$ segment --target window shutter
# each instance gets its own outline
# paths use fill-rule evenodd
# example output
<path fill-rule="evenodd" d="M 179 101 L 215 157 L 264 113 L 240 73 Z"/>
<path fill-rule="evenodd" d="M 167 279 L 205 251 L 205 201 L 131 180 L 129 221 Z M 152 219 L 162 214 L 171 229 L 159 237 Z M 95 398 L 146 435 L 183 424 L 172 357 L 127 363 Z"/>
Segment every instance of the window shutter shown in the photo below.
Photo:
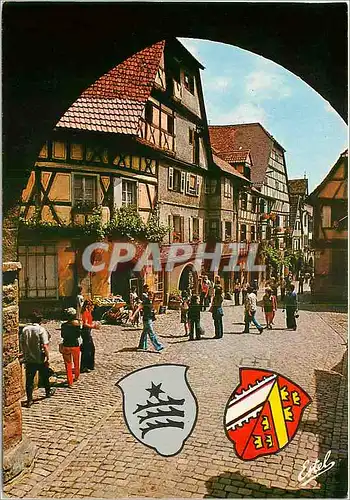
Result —
<path fill-rule="evenodd" d="M 169 243 L 172 243 L 173 237 L 172 239 L 173 226 L 172 215 L 168 215 L 168 219 L 169 233 Z"/>
<path fill-rule="evenodd" d="M 113 200 L 114 206 L 118 208 L 121 207 L 122 203 L 122 180 L 119 176 L 114 178 L 113 189 Z"/>
<path fill-rule="evenodd" d="M 184 242 L 184 217 L 182 217 L 184 216 L 180 217 L 180 221 L 181 235 L 181 242 Z"/>
<path fill-rule="evenodd" d="M 189 193 L 190 191 L 190 173 L 186 173 L 186 193 Z"/>
<path fill-rule="evenodd" d="M 180 191 L 183 193 L 185 190 L 185 174 L 186 174 L 185 172 L 181 172 L 181 178 Z"/>
<path fill-rule="evenodd" d="M 168 174 L 168 190 L 173 190 L 174 180 L 174 171 L 172 167 L 169 167 Z"/>
<path fill-rule="evenodd" d="M 196 196 L 199 196 L 200 192 L 200 188 L 201 180 L 200 176 L 197 175 L 196 178 Z"/>

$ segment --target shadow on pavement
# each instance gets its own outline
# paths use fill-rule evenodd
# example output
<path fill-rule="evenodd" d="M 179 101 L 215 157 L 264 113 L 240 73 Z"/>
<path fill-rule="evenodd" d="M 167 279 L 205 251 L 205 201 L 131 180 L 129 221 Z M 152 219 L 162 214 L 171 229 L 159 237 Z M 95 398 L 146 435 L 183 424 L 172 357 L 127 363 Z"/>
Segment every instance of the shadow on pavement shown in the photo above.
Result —
<path fill-rule="evenodd" d="M 246 477 L 238 472 L 228 472 L 212 477 L 205 483 L 208 493 L 204 498 L 229 498 L 236 497 L 297 498 L 303 497 L 324 498 L 347 498 L 348 482 L 348 472 L 347 449 L 342 449 L 343 443 L 348 441 L 344 435 L 338 443 L 334 430 L 336 425 L 337 409 L 337 403 L 339 396 L 339 389 L 343 370 L 343 363 L 346 363 L 347 355 L 346 350 L 341 361 L 332 368 L 333 373 L 327 371 L 315 370 L 316 390 L 312 403 L 317 410 L 316 419 L 302 422 L 299 428 L 304 432 L 316 434 L 319 448 L 318 460 L 323 462 L 328 451 L 332 450 L 328 462 L 335 461 L 335 466 L 328 472 L 317 477 L 318 488 L 306 488 L 294 489 L 270 487 Z M 342 428 L 343 435 L 347 432 L 347 426 L 345 423 Z M 272 475 L 276 473 L 275 469 L 271 471 Z M 264 467 L 268 470 L 268 464 Z M 275 479 L 278 481 L 278 474 Z"/>
<path fill-rule="evenodd" d="M 253 481 L 245 477 L 239 472 L 228 472 L 212 477 L 205 483 L 208 493 L 204 498 L 241 498 L 243 497 L 250 498 L 254 497 L 259 498 L 298 498 L 303 497 L 324 498 L 324 487 L 321 483 L 323 476 L 319 476 L 321 488 L 317 489 L 304 488 L 296 489 L 279 488 L 275 487 L 269 487 L 257 481 Z M 271 470 L 271 473 L 275 473 L 275 470 Z M 276 474 L 276 481 L 279 479 Z"/>
<path fill-rule="evenodd" d="M 345 303 L 318 302 L 314 301 L 315 300 L 312 296 L 310 292 L 305 292 L 298 296 L 299 306 L 299 310 L 304 310 L 314 312 L 325 312 L 346 313 L 347 311 L 347 304 Z"/>

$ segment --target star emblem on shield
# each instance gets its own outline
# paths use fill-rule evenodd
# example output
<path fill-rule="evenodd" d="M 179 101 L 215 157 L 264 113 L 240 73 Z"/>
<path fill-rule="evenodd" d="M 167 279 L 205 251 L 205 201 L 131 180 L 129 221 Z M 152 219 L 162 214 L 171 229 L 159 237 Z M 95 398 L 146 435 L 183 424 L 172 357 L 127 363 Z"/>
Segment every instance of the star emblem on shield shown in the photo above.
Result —
<path fill-rule="evenodd" d="M 227 403 L 224 416 L 224 425 L 227 437 L 234 443 L 236 454 L 243 460 L 253 460 L 258 457 L 277 453 L 289 443 L 295 435 L 301 421 L 302 415 L 306 407 L 311 401 L 310 396 L 299 386 L 287 378 L 277 373 L 267 370 L 248 368 L 240 368 L 240 384 L 234 391 Z"/>
<path fill-rule="evenodd" d="M 138 441 L 147 446 L 156 450 L 161 456 L 172 456 L 178 454 L 182 449 L 186 440 L 193 431 L 197 419 L 198 407 L 196 399 L 187 379 L 188 366 L 172 364 L 160 364 L 146 367 L 132 372 L 117 382 L 123 393 L 123 403 L 124 419 L 130 431 Z"/>

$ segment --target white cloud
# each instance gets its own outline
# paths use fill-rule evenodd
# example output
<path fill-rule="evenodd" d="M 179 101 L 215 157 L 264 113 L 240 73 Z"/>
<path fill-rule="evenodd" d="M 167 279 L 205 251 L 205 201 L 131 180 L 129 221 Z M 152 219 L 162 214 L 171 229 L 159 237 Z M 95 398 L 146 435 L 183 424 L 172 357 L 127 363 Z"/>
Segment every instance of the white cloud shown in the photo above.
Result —
<path fill-rule="evenodd" d="M 283 77 L 274 70 L 270 68 L 271 69 L 261 69 L 248 74 L 245 79 L 246 83 L 245 87 L 245 91 L 247 95 L 256 100 L 279 99 L 291 96 L 291 88 L 286 85 Z"/>
<path fill-rule="evenodd" d="M 267 123 L 267 114 L 263 107 L 260 106 L 253 103 L 248 102 L 246 103 L 241 103 L 231 110 L 225 113 L 217 113 L 215 108 L 209 109 L 208 115 L 210 118 L 210 124 L 212 125 L 217 124 L 224 125 L 242 123 L 246 123 L 259 122 L 264 125 L 268 124 Z"/>
<path fill-rule="evenodd" d="M 205 82 L 205 88 L 209 90 L 224 91 L 225 91 L 231 86 L 232 82 L 232 78 L 221 76 L 223 77 L 219 77 L 207 78 Z"/>

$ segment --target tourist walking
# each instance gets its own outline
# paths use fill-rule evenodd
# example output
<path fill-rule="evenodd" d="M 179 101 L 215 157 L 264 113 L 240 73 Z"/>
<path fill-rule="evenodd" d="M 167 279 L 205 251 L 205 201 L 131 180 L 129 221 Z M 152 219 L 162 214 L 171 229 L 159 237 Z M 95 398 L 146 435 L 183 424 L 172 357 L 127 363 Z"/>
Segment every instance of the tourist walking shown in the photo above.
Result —
<path fill-rule="evenodd" d="M 297 293 L 295 292 L 295 288 L 293 284 L 291 284 L 289 289 L 285 297 L 284 305 L 286 313 L 286 321 L 287 329 L 291 329 L 296 330 L 297 326 L 296 320 L 298 309 L 298 304 Z"/>
<path fill-rule="evenodd" d="M 39 372 L 39 376 L 44 386 L 46 397 L 50 397 L 54 394 L 54 390 L 50 386 L 48 365 L 49 361 L 49 335 L 45 328 L 41 326 L 42 317 L 39 312 L 33 311 L 30 316 L 31 323 L 24 327 L 20 336 L 20 348 L 24 359 L 26 378 L 26 391 L 27 399 L 26 406 L 29 408 L 33 403 L 34 378 L 37 372 Z"/>
<path fill-rule="evenodd" d="M 208 305 L 209 289 L 211 284 L 207 276 L 203 276 L 201 286 L 200 299 L 201 311 L 205 311 Z"/>
<path fill-rule="evenodd" d="M 181 318 L 181 324 L 184 324 L 185 334 L 185 336 L 188 336 L 189 332 L 188 320 L 189 300 L 187 293 L 183 293 L 182 297 L 181 308 L 180 306 Z"/>
<path fill-rule="evenodd" d="M 82 292 L 82 287 L 80 286 L 79 285 L 77 289 L 76 304 L 76 320 L 77 318 L 80 322 L 81 318 L 82 309 L 84 302 L 84 298 Z"/>
<path fill-rule="evenodd" d="M 235 306 L 239 306 L 240 304 L 240 298 L 241 286 L 238 279 L 236 279 L 234 287 L 234 294 Z"/>
<path fill-rule="evenodd" d="M 251 321 L 255 325 L 259 332 L 259 333 L 263 333 L 263 328 L 258 322 L 255 317 L 257 309 L 257 299 L 256 295 L 253 291 L 253 287 L 249 286 L 247 288 L 247 295 L 245 303 L 245 328 L 243 333 L 249 333 L 249 327 Z"/>
<path fill-rule="evenodd" d="M 223 338 L 223 310 L 222 306 L 223 302 L 223 291 L 221 286 L 217 286 L 215 289 L 215 293 L 212 302 L 210 310 L 212 312 L 212 316 L 214 323 L 215 334 L 215 338 Z"/>
<path fill-rule="evenodd" d="M 80 348 L 79 341 L 81 334 L 80 322 L 76 318 L 76 311 L 73 307 L 66 310 L 67 319 L 68 320 L 61 325 L 61 332 L 62 342 L 60 345 L 60 349 L 65 365 L 68 387 L 73 389 L 73 364 L 74 366 L 74 382 L 79 381 L 80 371 Z"/>
<path fill-rule="evenodd" d="M 245 305 L 247 294 L 248 283 L 244 280 L 241 287 L 242 295 L 242 304 Z"/>
<path fill-rule="evenodd" d="M 188 312 L 189 328 L 190 326 L 189 335 L 189 340 L 200 340 L 201 336 L 202 330 L 200 323 L 200 315 L 202 307 L 199 303 L 199 299 L 197 295 L 192 295 Z"/>
<path fill-rule="evenodd" d="M 80 347 L 81 353 L 80 373 L 88 372 L 95 369 L 95 346 L 94 344 L 91 330 L 99 325 L 93 321 L 92 314 L 93 308 L 94 308 L 92 300 L 86 300 L 83 305 L 82 312 L 82 327 L 81 331 L 82 343 Z"/>
<path fill-rule="evenodd" d="M 259 288 L 258 280 L 256 279 L 254 279 L 252 285 L 251 284 L 253 292 L 256 296 L 257 296 L 257 295 Z"/>
<path fill-rule="evenodd" d="M 272 326 L 275 312 L 277 309 L 277 303 L 275 295 L 272 294 L 272 289 L 268 287 L 265 289 L 265 293 L 262 300 L 263 300 L 263 304 L 262 309 L 263 310 L 265 314 L 266 324 L 266 328 L 271 329 L 272 329 Z"/>
<path fill-rule="evenodd" d="M 135 312 L 131 318 L 132 321 L 138 312 L 142 310 L 143 328 L 139 342 L 138 349 L 140 351 L 147 351 L 147 342 L 149 338 L 155 350 L 158 352 L 162 351 L 164 347 L 159 341 L 154 331 L 153 322 L 155 314 L 153 308 L 153 293 L 149 289 L 148 285 L 144 285 L 143 289 L 142 302 L 138 307 Z"/>
<path fill-rule="evenodd" d="M 298 294 L 303 294 L 304 277 L 302 273 L 300 273 L 298 283 L 299 285 L 298 290 Z"/>

